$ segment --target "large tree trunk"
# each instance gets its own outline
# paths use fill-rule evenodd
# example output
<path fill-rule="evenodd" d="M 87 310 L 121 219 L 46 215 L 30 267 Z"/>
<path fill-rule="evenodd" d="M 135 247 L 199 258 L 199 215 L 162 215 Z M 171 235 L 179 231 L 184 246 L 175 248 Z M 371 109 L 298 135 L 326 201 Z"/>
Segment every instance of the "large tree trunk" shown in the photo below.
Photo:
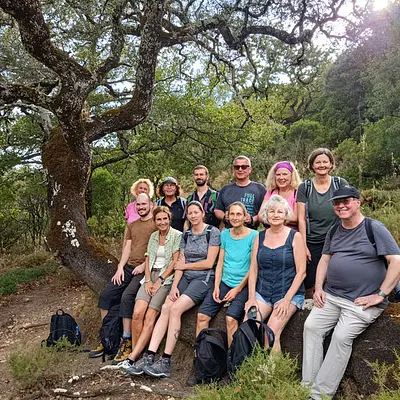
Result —
<path fill-rule="evenodd" d="M 84 132 L 74 137 L 79 139 L 72 142 L 67 140 L 68 134 L 58 128 L 51 136 L 43 151 L 43 164 L 47 170 L 49 185 L 49 191 L 48 196 L 51 219 L 50 229 L 48 235 L 48 242 L 51 249 L 56 252 L 58 258 L 75 273 L 97 293 L 101 291 L 115 270 L 117 260 L 90 237 L 86 221 L 85 202 L 85 192 L 91 164 L 91 151 Z"/>

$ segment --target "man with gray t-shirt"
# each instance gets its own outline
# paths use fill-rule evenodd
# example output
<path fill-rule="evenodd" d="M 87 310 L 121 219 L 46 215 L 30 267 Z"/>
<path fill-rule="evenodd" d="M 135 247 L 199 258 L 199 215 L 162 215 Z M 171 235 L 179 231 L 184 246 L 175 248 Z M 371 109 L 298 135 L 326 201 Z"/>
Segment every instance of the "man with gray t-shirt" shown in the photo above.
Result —
<path fill-rule="evenodd" d="M 343 186 L 335 191 L 332 199 L 335 213 L 341 220 L 339 224 L 333 226 L 326 236 L 322 256 L 317 268 L 314 301 L 315 305 L 305 323 L 304 327 L 302 383 L 311 387 L 311 399 L 320 400 L 322 395 L 333 397 L 345 372 L 351 354 L 353 340 L 367 328 L 383 311 L 387 305 L 387 296 L 394 288 L 400 277 L 400 251 L 393 237 L 383 224 L 377 221 L 364 218 L 360 210 L 360 194 L 353 186 Z M 333 335 L 325 358 L 323 358 L 323 344 L 325 336 L 334 328 Z"/>

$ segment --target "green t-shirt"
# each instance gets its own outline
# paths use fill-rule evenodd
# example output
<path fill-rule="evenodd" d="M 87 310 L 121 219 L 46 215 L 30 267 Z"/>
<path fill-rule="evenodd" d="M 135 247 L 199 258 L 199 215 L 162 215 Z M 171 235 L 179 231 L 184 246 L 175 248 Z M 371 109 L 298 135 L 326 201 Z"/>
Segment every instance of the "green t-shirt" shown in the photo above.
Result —
<path fill-rule="evenodd" d="M 306 186 L 304 182 L 299 186 L 297 194 L 297 202 L 307 203 L 310 231 L 307 235 L 307 242 L 314 244 L 323 243 L 330 227 L 339 219 L 334 212 L 333 205 L 329 199 L 333 197 L 333 193 L 335 189 L 333 180 L 331 177 L 331 183 L 327 192 L 323 193 L 320 193 L 316 190 L 312 179 L 312 188 L 309 198 L 306 197 Z M 339 186 L 341 187 L 349 184 L 343 178 L 339 178 Z"/>

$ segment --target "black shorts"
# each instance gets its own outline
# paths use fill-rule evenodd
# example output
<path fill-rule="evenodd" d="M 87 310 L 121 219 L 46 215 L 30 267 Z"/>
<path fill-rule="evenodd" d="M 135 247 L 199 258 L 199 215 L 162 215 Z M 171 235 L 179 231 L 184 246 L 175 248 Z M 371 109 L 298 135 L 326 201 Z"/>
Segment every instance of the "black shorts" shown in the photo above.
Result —
<path fill-rule="evenodd" d="M 247 285 L 235 298 L 229 305 L 226 312 L 226 316 L 233 318 L 238 321 L 240 321 L 244 313 L 244 308 L 245 304 L 248 299 L 248 290 Z M 220 303 L 215 302 L 213 298 L 213 287 L 208 293 L 203 302 L 199 308 L 198 312 L 213 318 L 223 306 L 226 302 Z M 226 283 L 220 282 L 220 298 L 222 299 L 232 288 L 225 284 Z"/>
<path fill-rule="evenodd" d="M 108 310 L 116 304 L 120 304 L 119 316 L 125 318 L 132 318 L 136 295 L 140 287 L 140 282 L 144 275 L 143 273 L 138 275 L 131 275 L 135 267 L 127 264 L 124 267 L 124 280 L 121 285 L 117 285 L 110 281 L 101 293 L 99 298 L 98 307 L 102 309 Z"/>

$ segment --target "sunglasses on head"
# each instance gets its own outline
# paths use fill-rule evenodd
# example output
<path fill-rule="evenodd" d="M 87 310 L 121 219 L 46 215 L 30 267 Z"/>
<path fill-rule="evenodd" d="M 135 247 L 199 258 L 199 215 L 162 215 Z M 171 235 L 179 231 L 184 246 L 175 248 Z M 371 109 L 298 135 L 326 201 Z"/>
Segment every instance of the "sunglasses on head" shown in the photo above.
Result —
<path fill-rule="evenodd" d="M 232 167 L 236 170 L 241 170 L 239 169 L 245 170 L 249 168 L 251 166 L 247 165 L 235 165 Z"/>

